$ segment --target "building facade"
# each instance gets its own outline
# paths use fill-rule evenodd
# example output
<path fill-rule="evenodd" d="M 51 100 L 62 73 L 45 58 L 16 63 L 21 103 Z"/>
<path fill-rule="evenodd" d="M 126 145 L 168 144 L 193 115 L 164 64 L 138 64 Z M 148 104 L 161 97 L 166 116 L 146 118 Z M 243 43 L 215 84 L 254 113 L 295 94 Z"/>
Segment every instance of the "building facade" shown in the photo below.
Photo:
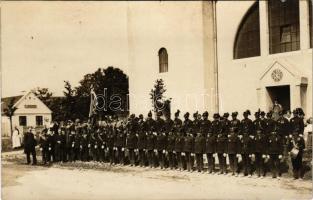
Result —
<path fill-rule="evenodd" d="M 52 111 L 37 97 L 31 92 L 30 92 L 22 96 L 3 98 L 1 107 L 2 109 L 2 118 L 1 116 L 2 124 L 2 128 L 1 132 L 3 137 L 7 137 L 10 136 L 10 121 L 8 117 L 4 115 L 4 111 L 12 101 L 17 109 L 16 109 L 12 118 L 12 128 L 17 127 L 22 134 L 28 127 L 32 127 L 39 130 L 45 126 L 49 126 L 51 122 L 52 118 Z"/>
<path fill-rule="evenodd" d="M 184 112 L 191 112 L 208 110 L 211 113 L 217 111 L 218 107 L 217 90 L 217 79 L 215 44 L 215 3 L 211 1 L 169 2 L 165 1 L 158 2 L 128 2 L 127 15 L 128 53 L 129 60 L 128 61 L 129 88 L 130 94 L 129 100 L 130 104 L 130 113 L 138 114 L 142 113 L 146 115 L 148 111 L 152 109 L 152 102 L 149 94 L 157 79 L 163 79 L 166 90 L 165 95 L 167 99 L 171 99 L 170 109 L 172 114 L 178 109 Z"/>
<path fill-rule="evenodd" d="M 254 111 L 258 109 L 269 111 L 272 107 L 275 100 L 286 110 L 292 110 L 298 107 L 302 107 L 307 116 L 312 116 L 312 25 L 311 0 L 270 0 L 266 1 L 219 1 L 216 6 L 217 20 L 217 35 L 218 69 L 219 107 L 221 112 L 237 110 L 241 112 L 247 109 Z"/>

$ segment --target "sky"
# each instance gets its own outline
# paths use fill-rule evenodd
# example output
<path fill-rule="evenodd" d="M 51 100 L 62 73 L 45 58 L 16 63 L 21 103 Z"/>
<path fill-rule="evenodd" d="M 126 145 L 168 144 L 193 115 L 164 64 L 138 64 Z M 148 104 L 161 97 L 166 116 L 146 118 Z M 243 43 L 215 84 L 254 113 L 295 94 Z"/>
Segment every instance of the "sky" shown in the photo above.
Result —
<path fill-rule="evenodd" d="M 70 81 L 76 87 L 85 74 L 94 72 L 99 67 L 115 66 L 127 72 L 127 39 L 126 30 L 127 2 L 33 2 L 27 1 L 25 2 L 1 2 L 1 61 L 2 97 L 4 97 L 22 94 L 22 91 L 28 91 L 36 87 L 47 87 L 56 96 L 63 96 L 64 80 Z"/>

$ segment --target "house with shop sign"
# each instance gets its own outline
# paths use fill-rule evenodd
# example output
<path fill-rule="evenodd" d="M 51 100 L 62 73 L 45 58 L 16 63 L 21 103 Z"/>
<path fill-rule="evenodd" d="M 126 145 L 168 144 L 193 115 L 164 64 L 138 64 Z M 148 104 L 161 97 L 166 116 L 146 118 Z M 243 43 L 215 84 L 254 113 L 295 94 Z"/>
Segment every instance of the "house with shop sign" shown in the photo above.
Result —
<path fill-rule="evenodd" d="M 33 92 L 29 92 L 24 95 L 4 98 L 1 99 L 1 121 L 2 125 L 1 132 L 2 137 L 10 137 L 10 122 L 9 118 L 3 113 L 8 107 L 11 103 L 17 108 L 12 118 L 12 125 L 13 129 L 16 126 L 22 134 L 28 127 L 32 127 L 38 130 L 42 129 L 44 126 L 48 126 L 51 122 L 52 116 L 52 112 Z"/>

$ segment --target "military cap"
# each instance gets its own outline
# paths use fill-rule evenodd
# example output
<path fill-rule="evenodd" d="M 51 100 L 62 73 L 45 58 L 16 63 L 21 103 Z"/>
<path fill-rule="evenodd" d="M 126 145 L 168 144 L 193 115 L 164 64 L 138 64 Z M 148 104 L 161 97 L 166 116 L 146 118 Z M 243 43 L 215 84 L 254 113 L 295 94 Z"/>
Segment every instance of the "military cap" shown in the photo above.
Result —
<path fill-rule="evenodd" d="M 220 117 L 219 113 L 215 113 L 213 116 L 213 118 L 220 118 Z"/>
<path fill-rule="evenodd" d="M 223 114 L 223 116 L 224 118 L 228 118 L 229 117 L 229 113 L 227 112 Z"/>
<path fill-rule="evenodd" d="M 263 111 L 261 111 L 260 114 L 261 116 L 265 116 L 265 112 Z"/>
<path fill-rule="evenodd" d="M 208 112 L 206 111 L 201 115 L 204 117 L 208 117 Z"/>
<path fill-rule="evenodd" d="M 243 114 L 244 115 L 251 115 L 251 114 L 250 110 L 246 110 Z"/>
<path fill-rule="evenodd" d="M 269 117 L 273 116 L 272 115 L 272 112 L 270 111 L 268 112 L 267 112 L 266 116 Z"/>
<path fill-rule="evenodd" d="M 180 113 L 180 110 L 178 110 L 175 112 L 175 116 L 178 117 Z"/>
<path fill-rule="evenodd" d="M 232 115 L 233 117 L 238 115 L 238 114 L 237 110 L 236 112 L 232 112 Z"/>
<path fill-rule="evenodd" d="M 189 116 L 189 112 L 186 112 L 184 115 L 185 118 L 188 118 Z"/>
<path fill-rule="evenodd" d="M 198 111 L 194 113 L 193 116 L 195 119 L 198 115 Z"/>
<path fill-rule="evenodd" d="M 149 110 L 148 117 L 152 117 L 152 112 L 150 111 Z"/>

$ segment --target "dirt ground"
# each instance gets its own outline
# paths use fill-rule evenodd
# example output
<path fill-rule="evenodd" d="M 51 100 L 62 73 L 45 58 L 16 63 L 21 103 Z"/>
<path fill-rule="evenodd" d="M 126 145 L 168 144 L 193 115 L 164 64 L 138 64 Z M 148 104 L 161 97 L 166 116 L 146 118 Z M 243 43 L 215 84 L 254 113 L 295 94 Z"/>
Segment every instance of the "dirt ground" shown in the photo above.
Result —
<path fill-rule="evenodd" d="M 124 166 L 111 166 L 107 164 L 93 162 L 89 163 L 55 164 L 49 167 L 24 165 L 24 156 L 20 153 L 16 153 L 9 154 L 2 154 L 2 199 L 6 200 L 33 199 L 31 200 L 79 199 L 187 199 L 264 199 L 268 200 L 275 199 L 312 199 L 312 184 L 311 180 L 293 180 L 289 177 L 284 177 L 279 179 L 273 179 L 269 176 L 263 179 L 255 177 L 234 177 L 226 175 L 212 175 L 193 172 L 194 173 L 155 169 Z"/>

